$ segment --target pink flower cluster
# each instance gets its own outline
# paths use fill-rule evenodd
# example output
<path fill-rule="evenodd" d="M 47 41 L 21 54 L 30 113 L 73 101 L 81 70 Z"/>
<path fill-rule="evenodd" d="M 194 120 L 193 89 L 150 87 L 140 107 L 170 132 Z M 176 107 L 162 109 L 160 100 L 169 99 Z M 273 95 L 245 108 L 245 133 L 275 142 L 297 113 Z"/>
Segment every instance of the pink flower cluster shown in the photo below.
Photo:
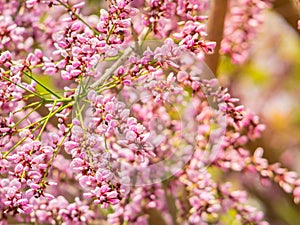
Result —
<path fill-rule="evenodd" d="M 203 62 L 204 55 L 214 52 L 215 42 L 206 39 L 206 15 L 210 5 L 208 0 L 185 0 L 169 1 L 153 0 L 141 1 L 113 0 L 106 3 L 107 7 L 95 12 L 89 5 L 89 1 L 67 0 L 40 0 L 10 1 L 0 0 L 0 216 L 1 224 L 25 223 L 44 224 L 91 224 L 103 219 L 112 224 L 148 224 L 153 217 L 160 218 L 162 224 L 221 224 L 232 214 L 236 223 L 266 225 L 264 214 L 249 204 L 246 190 L 236 190 L 230 182 L 224 182 L 213 175 L 212 169 L 220 170 L 223 175 L 232 170 L 242 176 L 246 173 L 254 173 L 265 183 L 274 181 L 286 192 L 292 194 L 296 203 L 300 202 L 300 182 L 297 174 L 282 167 L 278 163 L 270 165 L 263 157 L 260 148 L 252 155 L 246 144 L 259 137 L 264 129 L 257 116 L 244 110 L 243 106 L 238 105 L 238 99 L 232 98 L 224 88 L 218 87 L 217 80 L 207 76 L 208 70 Z M 261 11 L 268 5 L 263 1 L 234 1 L 222 46 L 223 51 L 231 55 L 232 61 L 239 62 L 245 60 L 249 47 L 248 43 L 260 22 Z M 147 42 L 152 37 L 154 41 Z"/>
<path fill-rule="evenodd" d="M 17 72 L 16 68 L 13 75 L 12 73 L 12 76 L 8 76 L 10 75 L 4 72 L 6 71 L 2 68 L 0 68 L 0 74 L 1 78 L 0 85 L 1 90 L 0 91 L 0 106 L 1 110 L 5 112 L 9 112 L 17 106 L 18 102 L 22 100 L 22 98 L 24 91 L 22 88 L 18 87 L 18 84 L 21 83 L 21 74 Z M 0 64 L 5 66 L 9 68 L 12 66 L 12 57 L 10 53 L 11 52 L 6 51 L 1 53 L 0 58 Z"/>
<path fill-rule="evenodd" d="M 91 220 L 95 217 L 94 212 L 90 210 L 88 206 L 81 200 L 79 198 L 75 198 L 75 200 L 73 203 L 69 203 L 66 198 L 62 196 L 59 196 L 51 200 L 39 199 L 33 199 L 31 203 L 32 203 L 33 207 L 33 213 L 31 213 L 29 221 L 34 221 L 38 222 L 42 224 L 47 223 L 53 224 L 57 221 L 62 221 L 62 224 L 85 224 Z"/>
<path fill-rule="evenodd" d="M 208 54 L 214 53 L 213 52 L 216 45 L 216 42 L 206 41 L 202 38 L 206 36 L 207 36 L 206 31 L 206 25 L 201 21 L 207 18 L 200 18 L 202 17 L 190 20 L 189 20 L 185 23 L 183 28 L 180 33 L 176 33 L 175 32 L 174 37 L 180 40 L 181 40 L 179 44 L 192 51 L 193 52 L 197 53 L 201 52 L 201 50 Z"/>
<path fill-rule="evenodd" d="M 68 26 L 66 26 L 65 30 L 58 33 L 54 38 L 54 45 L 56 49 L 53 55 L 58 55 L 63 58 L 55 64 L 51 59 L 48 59 L 44 69 L 46 74 L 52 75 L 60 71 L 61 77 L 65 80 L 77 79 L 80 75 L 89 76 L 94 76 L 99 75 L 95 69 L 95 67 L 100 59 L 104 57 L 115 56 L 118 52 L 123 43 L 127 41 L 123 38 L 130 35 L 130 29 L 131 17 L 136 15 L 136 9 L 128 7 L 129 1 L 119 1 L 117 5 L 110 5 L 108 11 L 101 9 L 99 20 L 95 28 L 88 26 L 84 23 L 75 19 L 70 18 Z"/>
<path fill-rule="evenodd" d="M 262 24 L 263 20 L 263 11 L 270 7 L 271 0 L 259 1 L 261 0 L 236 0 L 229 3 L 230 13 L 227 15 L 228 17 L 225 24 L 224 37 L 221 46 L 221 50 L 224 54 L 228 54 L 230 56 L 233 63 L 242 63 L 246 61 L 248 57 L 252 42 L 256 35 L 258 27 Z"/>

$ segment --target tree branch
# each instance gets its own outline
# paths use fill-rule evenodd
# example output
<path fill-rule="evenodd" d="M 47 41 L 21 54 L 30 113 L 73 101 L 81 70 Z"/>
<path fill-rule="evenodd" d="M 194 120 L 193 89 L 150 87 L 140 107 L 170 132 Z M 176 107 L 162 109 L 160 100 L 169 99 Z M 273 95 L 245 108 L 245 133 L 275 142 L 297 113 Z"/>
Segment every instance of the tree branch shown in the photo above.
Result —
<path fill-rule="evenodd" d="M 298 34 L 300 37 L 300 30 L 298 30 L 297 25 L 297 23 L 300 18 L 300 11 L 299 7 L 297 8 L 295 4 L 290 0 L 275 0 L 273 3 L 273 7 L 275 11 L 285 19 L 285 20 Z M 300 4 L 299 1 L 298 4 Z M 298 1 L 300 0 L 296 0 Z"/>
<path fill-rule="evenodd" d="M 219 61 L 219 54 L 220 46 L 223 36 L 224 25 L 227 8 L 228 2 L 228 0 L 213 0 L 212 3 L 210 14 L 208 20 L 208 25 L 207 30 L 208 36 L 208 40 L 215 41 L 216 43 L 216 47 L 214 52 L 215 53 L 210 55 L 206 55 L 205 61 L 212 72 L 216 75 L 217 70 Z"/>

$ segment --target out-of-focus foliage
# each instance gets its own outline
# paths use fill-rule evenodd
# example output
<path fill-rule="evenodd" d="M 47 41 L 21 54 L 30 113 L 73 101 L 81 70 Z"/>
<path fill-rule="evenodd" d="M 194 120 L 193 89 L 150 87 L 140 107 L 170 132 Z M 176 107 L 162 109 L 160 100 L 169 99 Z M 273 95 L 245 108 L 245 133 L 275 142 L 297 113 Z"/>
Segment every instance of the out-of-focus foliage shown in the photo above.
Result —
<path fill-rule="evenodd" d="M 265 150 L 266 157 L 272 162 L 281 161 L 287 167 L 293 170 L 300 172 L 300 59 L 300 42 L 299 35 L 277 14 L 273 12 L 267 12 L 264 16 L 264 24 L 259 31 L 258 35 L 254 41 L 254 46 L 252 50 L 251 56 L 245 64 L 239 65 L 233 65 L 228 58 L 223 57 L 219 68 L 220 79 L 225 86 L 229 86 L 233 95 L 240 98 L 244 105 L 259 115 L 266 126 L 266 128 L 261 139 L 257 140 L 252 146 L 262 146 Z M 259 181 L 254 181 L 254 184 L 249 188 L 254 196 L 260 199 L 260 203 L 266 210 L 271 224 L 298 224 L 300 217 L 300 208 L 291 203 L 290 199 L 272 185 L 267 189 L 259 187 Z"/>

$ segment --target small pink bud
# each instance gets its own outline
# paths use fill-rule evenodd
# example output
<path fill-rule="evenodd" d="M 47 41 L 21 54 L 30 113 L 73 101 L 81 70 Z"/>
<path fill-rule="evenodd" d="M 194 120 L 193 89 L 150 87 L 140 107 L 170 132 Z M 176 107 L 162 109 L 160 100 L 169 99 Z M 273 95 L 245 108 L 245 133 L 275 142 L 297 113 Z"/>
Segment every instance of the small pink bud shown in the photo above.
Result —
<path fill-rule="evenodd" d="M 179 82 L 183 82 L 184 80 L 188 79 L 188 73 L 184 71 L 179 71 L 177 75 L 177 79 Z"/>
<path fill-rule="evenodd" d="M 132 141 L 136 140 L 137 136 L 137 134 L 133 131 L 128 131 L 126 134 L 126 139 L 130 141 Z"/>
<path fill-rule="evenodd" d="M 80 2 L 72 6 L 74 7 L 71 8 L 77 9 L 82 8 L 85 4 L 85 2 L 83 1 L 81 2 Z"/>

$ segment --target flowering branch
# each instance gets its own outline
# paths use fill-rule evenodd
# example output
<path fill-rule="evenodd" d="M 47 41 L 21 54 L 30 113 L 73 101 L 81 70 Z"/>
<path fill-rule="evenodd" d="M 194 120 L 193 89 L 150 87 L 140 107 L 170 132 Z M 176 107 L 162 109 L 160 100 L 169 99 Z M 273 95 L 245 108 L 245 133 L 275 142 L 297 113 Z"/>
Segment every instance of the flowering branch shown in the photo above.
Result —
<path fill-rule="evenodd" d="M 257 24 L 261 23 L 260 12 L 269 6 L 265 1 L 230 1 L 231 7 L 228 0 L 216 0 L 211 4 L 205 0 L 182 0 L 110 1 L 107 9 L 101 9 L 99 14 L 88 17 L 80 14 L 93 11 L 93 9 L 79 11 L 85 6 L 85 1 L 49 0 L 26 0 L 18 4 L 14 1 L 7 1 L 0 6 L 0 63 L 0 217 L 2 223 L 29 222 L 36 224 L 92 224 L 105 219 L 109 224 L 123 225 L 170 224 L 193 224 L 201 225 L 230 223 L 264 225 L 268 224 L 264 219 L 263 213 L 248 204 L 246 191 L 233 189 L 231 184 L 220 179 L 213 171 L 216 167 L 222 173 L 228 170 L 238 171 L 241 177 L 248 171 L 258 174 L 263 179 L 276 182 L 285 192 L 293 194 L 295 204 L 300 202 L 300 185 L 298 175 L 276 164 L 271 165 L 263 158 L 260 148 L 253 155 L 245 146 L 259 136 L 264 128 L 256 115 L 249 113 L 231 97 L 225 88 L 218 87 L 217 80 L 208 75 L 204 59 L 215 74 L 218 68 L 219 49 L 228 54 L 234 62 L 243 62 L 248 56 L 249 44 Z M 236 22 L 242 15 L 244 23 Z M 41 82 L 45 78 L 52 82 Z M 205 16 L 210 9 L 210 17 Z"/>
<path fill-rule="evenodd" d="M 71 15 L 74 16 L 83 23 L 92 31 L 93 31 L 95 35 L 99 35 L 100 34 L 97 30 L 92 27 L 83 19 L 76 13 L 77 7 L 75 6 L 72 7 L 64 3 L 60 0 L 55 0 L 58 2 L 64 7 L 69 11 L 67 12 L 71 12 Z M 77 5 L 81 7 L 81 4 Z"/>

